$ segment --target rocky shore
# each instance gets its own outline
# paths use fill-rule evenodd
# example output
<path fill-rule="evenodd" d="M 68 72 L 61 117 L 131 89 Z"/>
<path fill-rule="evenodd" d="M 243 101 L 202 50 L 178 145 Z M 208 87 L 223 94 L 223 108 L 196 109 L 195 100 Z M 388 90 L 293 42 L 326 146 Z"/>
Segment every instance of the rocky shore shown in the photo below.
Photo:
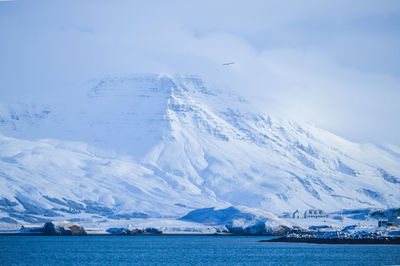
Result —
<path fill-rule="evenodd" d="M 23 227 L 16 233 L 6 234 L 9 235 L 32 235 L 55 236 L 77 236 L 100 235 L 159 235 L 163 234 L 161 231 L 155 228 L 133 229 L 123 228 L 108 228 L 104 234 L 100 234 L 98 233 L 92 234 L 89 232 L 82 226 L 76 223 L 64 222 L 47 222 L 41 227 L 27 228 Z"/>
<path fill-rule="evenodd" d="M 290 231 L 289 233 L 282 237 L 268 240 L 262 240 L 258 242 L 286 242 L 305 243 L 328 244 L 400 244 L 400 231 L 397 230 L 383 231 L 378 228 L 371 230 L 357 230 L 352 226 L 342 229 L 344 230 L 333 230 L 330 228 L 320 228 L 315 230 L 305 229 L 295 229 Z"/>
<path fill-rule="evenodd" d="M 330 239 L 318 238 L 299 238 L 287 237 L 286 236 L 282 237 L 268 240 L 262 240 L 258 242 L 284 242 L 303 243 L 326 244 L 400 244 L 400 239 L 399 237 L 391 238 L 387 238 L 371 239 L 367 238 L 355 239 L 346 239 L 334 238 Z"/>

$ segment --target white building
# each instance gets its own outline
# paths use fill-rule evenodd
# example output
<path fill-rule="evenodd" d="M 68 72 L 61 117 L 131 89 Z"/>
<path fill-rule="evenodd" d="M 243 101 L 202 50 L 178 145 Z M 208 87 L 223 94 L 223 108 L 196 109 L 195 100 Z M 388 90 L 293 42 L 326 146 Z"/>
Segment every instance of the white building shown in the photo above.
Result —
<path fill-rule="evenodd" d="M 300 213 L 297 209 L 294 213 L 293 211 L 292 218 L 297 219 L 301 218 L 300 217 Z"/>
<path fill-rule="evenodd" d="M 310 209 L 310 210 L 305 211 L 304 216 L 304 218 L 325 218 L 327 217 L 326 213 L 322 210 L 314 210 Z"/>

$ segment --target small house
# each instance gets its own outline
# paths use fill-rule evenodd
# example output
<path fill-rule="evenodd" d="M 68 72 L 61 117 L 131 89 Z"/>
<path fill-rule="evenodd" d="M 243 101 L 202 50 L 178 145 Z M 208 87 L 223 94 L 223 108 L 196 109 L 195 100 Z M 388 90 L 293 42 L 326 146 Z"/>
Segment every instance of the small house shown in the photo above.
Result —
<path fill-rule="evenodd" d="M 293 211 L 292 218 L 295 219 L 299 219 L 300 217 L 300 213 L 297 209 L 294 213 Z"/>
<path fill-rule="evenodd" d="M 311 209 L 306 211 L 305 210 L 304 217 L 305 218 L 325 218 L 327 217 L 326 213 L 322 210 L 315 210 Z"/>

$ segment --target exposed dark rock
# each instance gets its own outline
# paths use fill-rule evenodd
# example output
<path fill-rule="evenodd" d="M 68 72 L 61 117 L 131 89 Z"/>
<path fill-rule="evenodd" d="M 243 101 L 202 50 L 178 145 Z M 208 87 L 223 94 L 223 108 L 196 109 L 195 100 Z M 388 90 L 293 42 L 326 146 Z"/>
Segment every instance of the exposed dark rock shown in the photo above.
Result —
<path fill-rule="evenodd" d="M 132 235 L 143 235 L 144 233 L 144 231 L 140 229 L 131 229 L 129 234 Z"/>
<path fill-rule="evenodd" d="M 189 208 L 185 205 L 180 203 L 176 203 L 173 205 L 184 208 Z"/>
<path fill-rule="evenodd" d="M 258 242 L 290 242 L 303 243 L 326 244 L 400 244 L 400 239 L 399 237 L 395 238 L 391 238 L 371 239 L 333 239 L 311 238 L 298 238 L 283 237 L 274 239 L 266 240 L 262 240 Z"/>
<path fill-rule="evenodd" d="M 71 231 L 72 235 L 85 235 L 87 234 L 85 230 L 82 226 L 76 224 L 72 224 L 72 225 L 68 227 Z"/>
<path fill-rule="evenodd" d="M 400 231 L 393 231 L 387 232 L 379 230 L 373 231 L 360 231 L 354 230 L 358 227 L 354 225 L 352 226 L 348 226 L 341 230 L 332 230 L 332 228 L 318 227 L 313 228 L 314 230 L 298 228 L 291 230 L 284 236 L 280 238 L 269 240 L 259 241 L 262 242 L 299 242 L 310 243 L 333 244 L 400 244 Z"/>
<path fill-rule="evenodd" d="M 84 200 L 84 202 L 86 205 L 85 212 L 93 214 L 98 214 L 104 216 L 109 216 L 113 215 L 113 210 L 110 208 L 106 207 L 99 203 L 94 201 L 88 200 Z"/>
<path fill-rule="evenodd" d="M 57 225 L 56 223 L 52 222 L 49 222 L 45 223 L 42 229 L 43 233 L 43 235 L 52 236 L 78 236 L 87 235 L 85 229 L 81 226 L 77 224 L 68 223 L 64 225 Z"/>
<path fill-rule="evenodd" d="M 15 210 L 10 210 L 8 213 L 10 217 L 24 221 L 28 223 L 33 223 L 31 224 L 38 223 L 44 223 L 49 221 L 49 219 L 38 217 L 31 215 L 19 212 L 13 211 Z"/>
<path fill-rule="evenodd" d="M 8 223 L 12 224 L 16 224 L 19 223 L 15 220 L 11 218 L 7 217 L 2 217 L 1 219 L 0 217 L 0 222 Z"/>
<path fill-rule="evenodd" d="M 62 208 L 52 208 L 52 210 L 57 211 L 59 211 L 72 214 L 77 214 L 81 213 L 81 211 L 76 209 L 68 208 L 70 209 Z"/>
<path fill-rule="evenodd" d="M 128 235 L 130 234 L 130 230 L 126 228 L 108 228 L 106 231 L 111 234 L 116 235 Z"/>
<path fill-rule="evenodd" d="M 109 233 L 115 235 L 144 235 L 148 234 L 155 235 L 159 235 L 163 232 L 155 228 L 136 229 L 120 228 L 110 228 L 106 230 Z"/>
<path fill-rule="evenodd" d="M 44 224 L 43 229 L 43 234 L 46 235 L 60 235 L 61 233 L 57 228 L 52 222 L 48 222 Z"/>
<path fill-rule="evenodd" d="M 85 207 L 80 203 L 64 198 L 62 199 L 68 204 L 66 205 L 72 209 L 77 210 L 85 210 Z"/>
<path fill-rule="evenodd" d="M 146 228 L 145 231 L 145 233 L 150 234 L 162 234 L 162 231 L 159 230 L 155 228 Z"/>
<path fill-rule="evenodd" d="M 25 214 L 42 215 L 48 217 L 56 217 L 61 215 L 51 210 L 45 209 L 34 205 L 18 197 L 16 197 L 16 200 L 24 207 L 26 211 L 23 213 Z"/>
<path fill-rule="evenodd" d="M 44 195 L 43 198 L 47 199 L 49 201 L 63 206 L 67 206 L 68 208 L 68 204 L 56 198 L 50 197 L 46 195 Z"/>
<path fill-rule="evenodd" d="M 130 214 L 115 214 L 108 216 L 109 218 L 114 219 L 122 219 L 139 218 L 150 218 L 148 217 L 150 216 L 145 213 L 138 212 L 134 212 Z"/>
<path fill-rule="evenodd" d="M 385 181 L 386 180 L 388 182 L 395 184 L 400 184 L 400 178 L 392 175 L 387 172 L 383 169 L 382 168 L 378 168 L 378 170 L 381 174 Z"/>
<path fill-rule="evenodd" d="M 4 198 L 0 199 L 0 206 L 9 207 L 17 206 L 18 204 L 17 202 L 13 202 L 7 199 L 7 198 Z"/>

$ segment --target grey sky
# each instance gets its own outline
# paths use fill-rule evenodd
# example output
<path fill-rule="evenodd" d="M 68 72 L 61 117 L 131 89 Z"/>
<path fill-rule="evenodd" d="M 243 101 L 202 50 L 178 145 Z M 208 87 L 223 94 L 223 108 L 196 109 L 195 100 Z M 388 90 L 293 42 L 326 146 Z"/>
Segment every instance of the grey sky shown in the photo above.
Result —
<path fill-rule="evenodd" d="M 199 74 L 211 85 L 239 92 L 268 112 L 276 113 L 298 120 L 306 120 L 355 141 L 400 144 L 400 104 L 400 1 L 395 1 L 172 1 L 17 1 L 0 3 L 0 101 L 57 101 L 77 90 L 82 90 L 88 80 L 104 76 L 146 72 Z M 232 61 L 237 64 L 225 67 L 221 64 Z"/>

